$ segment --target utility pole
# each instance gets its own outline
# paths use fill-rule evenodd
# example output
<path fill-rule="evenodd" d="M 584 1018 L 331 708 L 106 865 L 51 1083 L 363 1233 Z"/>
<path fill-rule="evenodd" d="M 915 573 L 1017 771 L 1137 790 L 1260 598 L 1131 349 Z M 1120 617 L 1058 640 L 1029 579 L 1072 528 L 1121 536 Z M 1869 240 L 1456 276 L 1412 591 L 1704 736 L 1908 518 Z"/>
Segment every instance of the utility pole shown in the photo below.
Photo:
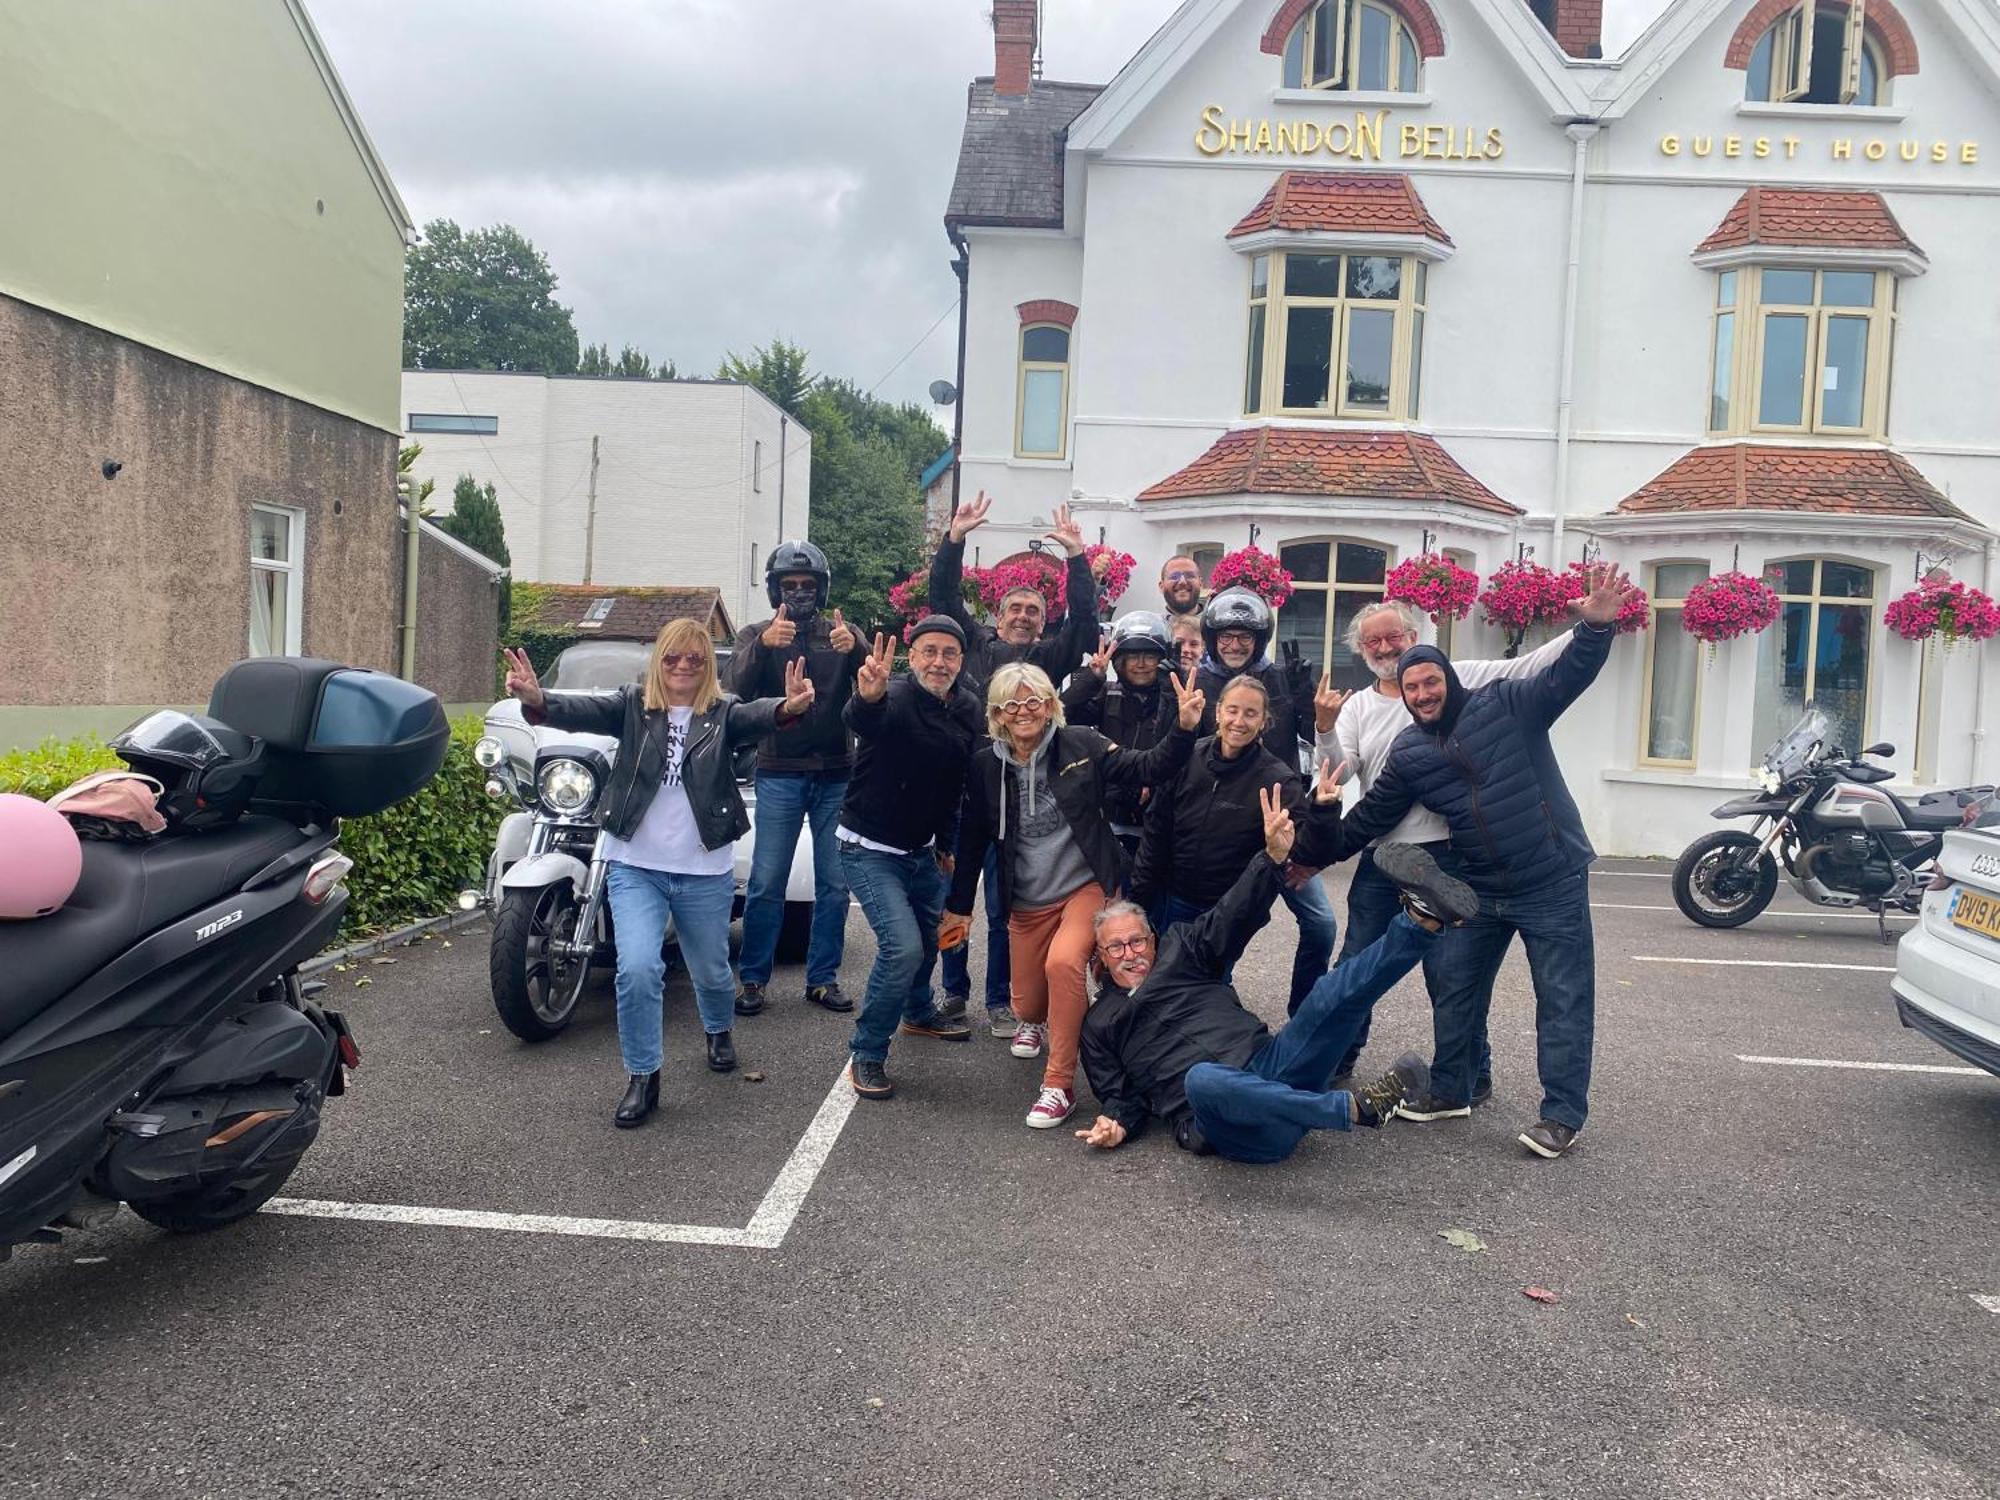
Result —
<path fill-rule="evenodd" d="M 591 583 L 594 559 L 594 540 L 599 458 L 599 436 L 593 434 L 588 486 L 586 542 L 586 553 L 582 577 L 582 582 L 587 585 Z"/>

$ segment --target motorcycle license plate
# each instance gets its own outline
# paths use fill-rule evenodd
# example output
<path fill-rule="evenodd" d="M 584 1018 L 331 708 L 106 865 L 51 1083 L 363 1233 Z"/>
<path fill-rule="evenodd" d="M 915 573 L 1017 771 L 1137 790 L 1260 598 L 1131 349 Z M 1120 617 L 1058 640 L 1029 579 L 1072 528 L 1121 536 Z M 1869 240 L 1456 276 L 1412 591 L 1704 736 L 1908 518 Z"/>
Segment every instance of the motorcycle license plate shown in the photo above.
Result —
<path fill-rule="evenodd" d="M 1995 940 L 2000 940 L 2000 898 L 1962 888 L 1954 894 L 1950 912 L 1951 920 L 1955 925 L 1975 931 Z"/>

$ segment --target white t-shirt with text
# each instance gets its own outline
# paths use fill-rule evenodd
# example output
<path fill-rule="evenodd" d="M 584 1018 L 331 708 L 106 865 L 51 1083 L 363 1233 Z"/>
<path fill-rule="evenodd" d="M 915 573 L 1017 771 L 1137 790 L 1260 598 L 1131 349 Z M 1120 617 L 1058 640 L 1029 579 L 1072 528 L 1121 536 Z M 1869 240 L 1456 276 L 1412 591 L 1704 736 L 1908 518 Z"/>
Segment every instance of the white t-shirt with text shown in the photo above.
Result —
<path fill-rule="evenodd" d="M 665 711 L 670 715 L 664 777 L 637 829 L 629 840 L 607 834 L 604 847 L 604 858 L 656 871 L 687 875 L 731 874 L 734 867 L 733 845 L 726 844 L 713 852 L 703 847 L 681 774 L 693 709 L 673 706 Z"/>

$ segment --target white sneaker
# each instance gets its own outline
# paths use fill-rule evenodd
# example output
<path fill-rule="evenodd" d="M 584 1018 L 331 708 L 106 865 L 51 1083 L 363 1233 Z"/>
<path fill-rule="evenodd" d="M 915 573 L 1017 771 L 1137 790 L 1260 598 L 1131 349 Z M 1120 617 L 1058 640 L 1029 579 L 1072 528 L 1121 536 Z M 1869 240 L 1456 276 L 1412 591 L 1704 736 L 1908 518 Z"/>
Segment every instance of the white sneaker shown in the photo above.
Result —
<path fill-rule="evenodd" d="M 1044 1049 L 1046 1030 L 1045 1023 L 1023 1022 L 1018 1023 L 1010 1045 L 1010 1053 L 1017 1058 L 1033 1058 L 1041 1055 Z"/>
<path fill-rule="evenodd" d="M 1044 1087 L 1026 1117 L 1026 1124 L 1031 1128 L 1044 1129 L 1062 1125 L 1070 1116 L 1076 1107 L 1071 1090 L 1055 1087 Z"/>

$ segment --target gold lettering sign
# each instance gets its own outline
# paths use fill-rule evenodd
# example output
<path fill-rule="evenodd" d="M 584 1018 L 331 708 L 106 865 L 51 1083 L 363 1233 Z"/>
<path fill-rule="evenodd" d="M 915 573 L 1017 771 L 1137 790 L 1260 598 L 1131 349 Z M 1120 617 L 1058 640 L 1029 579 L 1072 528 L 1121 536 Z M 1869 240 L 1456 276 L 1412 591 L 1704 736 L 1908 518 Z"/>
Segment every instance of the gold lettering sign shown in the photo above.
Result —
<path fill-rule="evenodd" d="M 1888 140 L 1880 138 L 1836 138 L 1827 143 L 1828 160 L 1842 162 L 1861 160 L 1880 164 L 1892 158 L 1901 162 L 1978 164 L 1978 142 L 1936 140 L 1926 143 L 1918 139 Z M 1658 151 L 1666 157 L 1735 158 L 1747 155 L 1761 160 L 1781 150 L 1785 160 L 1798 160 L 1803 139 L 1792 135 L 1743 137 L 1669 133 L 1659 137 Z"/>
<path fill-rule="evenodd" d="M 1193 144 L 1202 155 L 1331 156 L 1358 162 L 1379 162 L 1389 159 L 1424 159 L 1454 161 L 1499 160 L 1505 148 L 1500 127 L 1393 123 L 1390 110 L 1360 111 L 1332 122 L 1232 119 L 1218 105 L 1205 107 Z"/>

